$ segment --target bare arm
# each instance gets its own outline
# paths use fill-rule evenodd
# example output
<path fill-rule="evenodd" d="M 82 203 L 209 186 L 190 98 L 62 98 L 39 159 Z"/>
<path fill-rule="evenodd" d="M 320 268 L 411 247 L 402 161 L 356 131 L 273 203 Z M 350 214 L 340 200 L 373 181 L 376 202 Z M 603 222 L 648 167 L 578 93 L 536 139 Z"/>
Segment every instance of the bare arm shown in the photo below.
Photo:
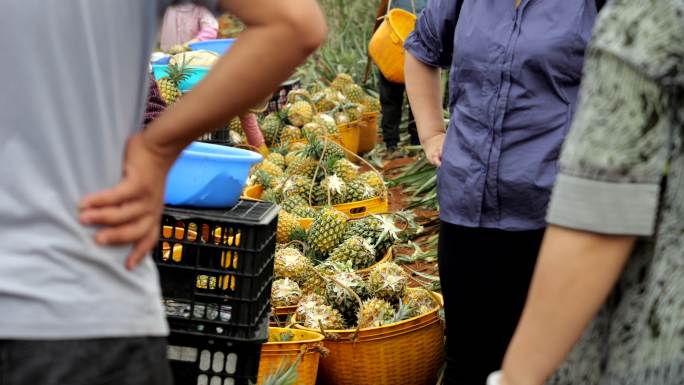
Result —
<path fill-rule="evenodd" d="M 441 78 L 441 72 L 439 68 L 429 66 L 416 59 L 410 52 L 406 52 L 405 67 L 406 88 L 412 110 L 415 118 L 420 140 L 429 161 L 437 166 L 441 165 L 441 156 L 445 133 L 442 105 Z"/>
<path fill-rule="evenodd" d="M 96 241 L 103 245 L 134 244 L 126 265 L 130 269 L 134 268 L 157 242 L 166 174 L 180 152 L 194 139 L 245 111 L 265 98 L 324 41 L 326 30 L 324 19 L 315 0 L 223 0 L 224 7 L 245 22 L 246 29 L 228 53 L 219 61 L 201 84 L 156 120 L 144 132 L 131 136 L 126 149 L 123 179 L 117 186 L 85 198 L 80 202 L 81 210 L 80 220 L 83 224 L 104 226 L 96 235 Z"/>
<path fill-rule="evenodd" d="M 525 308 L 520 323 L 507 352 L 503 366 L 502 385 L 541 385 L 560 364 L 612 290 L 634 244 L 635 237 L 607 236 L 553 226 L 547 230 Z"/>

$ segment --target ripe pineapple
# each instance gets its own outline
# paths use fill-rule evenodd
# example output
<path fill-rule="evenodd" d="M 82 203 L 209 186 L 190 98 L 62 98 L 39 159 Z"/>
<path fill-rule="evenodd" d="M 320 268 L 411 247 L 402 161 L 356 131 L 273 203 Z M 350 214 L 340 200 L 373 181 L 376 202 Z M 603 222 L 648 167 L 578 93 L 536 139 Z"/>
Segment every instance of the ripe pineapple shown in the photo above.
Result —
<path fill-rule="evenodd" d="M 269 113 L 262 121 L 260 125 L 265 140 L 267 145 L 273 145 L 277 143 L 279 138 L 281 129 L 284 125 L 282 120 L 277 113 Z"/>
<path fill-rule="evenodd" d="M 339 91 L 343 91 L 346 87 L 352 84 L 354 84 L 354 81 L 352 77 L 348 74 L 344 73 L 339 73 L 334 79 L 331 83 L 331 87 Z"/>
<path fill-rule="evenodd" d="M 300 128 L 295 126 L 290 125 L 286 125 L 282 130 L 279 138 L 281 143 L 290 143 L 302 139 L 302 132 Z"/>
<path fill-rule="evenodd" d="M 337 126 L 334 118 L 330 115 L 323 113 L 318 113 L 313 118 L 312 122 L 316 123 L 324 127 L 328 135 L 335 135 L 339 134 L 339 130 Z"/>
<path fill-rule="evenodd" d="M 333 174 L 333 175 L 324 178 L 317 187 L 315 193 L 316 204 L 322 206 L 330 204 L 334 205 L 337 204 L 346 203 L 345 199 L 347 194 L 347 184 L 339 177 Z"/>
<path fill-rule="evenodd" d="M 332 110 L 338 105 L 334 100 L 329 97 L 329 93 L 325 92 L 319 92 L 313 95 L 312 100 L 317 111 L 323 112 Z"/>
<path fill-rule="evenodd" d="M 348 324 L 354 324 L 356 315 L 360 305 L 357 300 L 346 288 L 350 289 L 362 299 L 367 295 L 367 289 L 366 284 L 360 276 L 353 272 L 343 272 L 332 275 L 335 281 L 331 280 L 326 283 L 326 296 L 327 302 L 342 314 Z"/>
<path fill-rule="evenodd" d="M 411 311 L 408 317 L 413 317 L 425 314 L 436 309 L 439 305 L 428 291 L 424 289 L 407 290 L 407 291 L 402 300 L 402 301 Z"/>
<path fill-rule="evenodd" d="M 305 101 L 309 102 L 311 99 L 311 94 L 305 89 L 300 88 L 290 91 L 287 96 L 287 102 L 290 103 L 294 103 L 298 101 Z"/>
<path fill-rule="evenodd" d="M 353 236 L 345 240 L 330 253 L 329 260 L 333 261 L 342 262 L 350 261 L 353 268 L 357 270 L 366 268 L 370 266 L 375 262 L 376 256 L 375 250 L 369 241 L 359 236 Z"/>
<path fill-rule="evenodd" d="M 381 110 L 381 104 L 379 99 L 368 95 L 366 95 L 361 103 L 364 107 L 366 112 L 380 112 Z"/>
<path fill-rule="evenodd" d="M 313 268 L 311 261 L 307 258 L 298 250 L 292 247 L 288 247 L 276 251 L 275 255 L 274 270 L 274 276 L 277 278 L 288 278 L 298 283 L 302 283 L 303 279 L 307 277 L 308 270 Z"/>
<path fill-rule="evenodd" d="M 330 171 L 335 174 L 342 178 L 346 182 L 351 182 L 356 179 L 359 175 L 358 171 L 359 167 L 350 161 L 345 158 L 343 158 L 336 161 Z"/>
<path fill-rule="evenodd" d="M 296 217 L 285 211 L 280 210 L 277 226 L 276 243 L 286 243 L 291 241 L 293 233 L 298 230 L 301 230 L 301 226 L 298 221 Z"/>
<path fill-rule="evenodd" d="M 319 162 L 307 156 L 302 155 L 291 160 L 288 164 L 287 172 L 291 175 L 300 175 L 305 176 L 312 179 L 314 175 Z M 319 170 L 319 175 L 321 175 L 323 171 Z"/>
<path fill-rule="evenodd" d="M 293 175 L 285 184 L 283 188 L 283 193 L 287 196 L 298 195 L 302 197 L 308 201 L 309 193 L 313 184 L 313 182 L 311 178 L 301 175 Z"/>
<path fill-rule="evenodd" d="M 298 304 L 302 294 L 300 287 L 295 281 L 286 278 L 284 279 L 278 279 L 272 283 L 271 300 L 272 306 L 280 307 L 283 306 L 293 306 Z"/>
<path fill-rule="evenodd" d="M 300 100 L 288 105 L 287 112 L 287 117 L 290 123 L 295 126 L 301 127 L 308 123 L 312 121 L 314 115 L 314 111 L 313 107 L 310 103 L 306 101 Z"/>
<path fill-rule="evenodd" d="M 268 202 L 277 203 L 279 203 L 280 200 L 279 195 L 274 189 L 267 189 L 262 192 L 261 200 Z"/>
<path fill-rule="evenodd" d="M 305 136 L 314 135 L 320 137 L 325 136 L 327 133 L 326 128 L 322 125 L 313 121 L 309 123 L 308 123 L 303 126 L 301 130 L 303 135 Z"/>
<path fill-rule="evenodd" d="M 358 313 L 358 324 L 361 329 L 366 328 L 379 327 L 393 322 L 395 311 L 392 305 L 388 302 L 379 298 L 372 298 L 363 302 Z"/>
<path fill-rule="evenodd" d="M 277 152 L 270 152 L 266 159 L 267 160 L 276 165 L 282 169 L 286 168 L 285 167 L 285 159 L 283 155 Z"/>
<path fill-rule="evenodd" d="M 363 107 L 359 104 L 353 103 L 352 103 L 345 105 L 344 110 L 344 111 L 348 116 L 351 122 L 354 122 L 362 118 L 364 111 Z"/>
<path fill-rule="evenodd" d="M 398 237 L 398 230 L 392 221 L 392 219 L 387 216 L 372 215 L 367 217 L 349 222 L 344 235 L 344 240 L 354 236 L 359 236 L 367 240 L 373 245 L 377 252 L 375 257 L 380 257 L 384 256 L 388 249 L 394 244 Z"/>
<path fill-rule="evenodd" d="M 313 136 L 309 136 L 308 139 L 309 143 L 304 147 L 303 154 L 316 160 L 320 160 L 325 163 L 332 162 L 338 159 L 345 158 L 346 154 L 340 145 L 329 140 L 322 140 L 319 138 Z"/>
<path fill-rule="evenodd" d="M 353 122 L 352 121 L 348 113 L 344 111 L 339 111 L 334 114 L 334 118 L 337 125 L 347 124 L 351 122 Z"/>
<path fill-rule="evenodd" d="M 344 87 L 343 92 L 349 101 L 353 103 L 359 104 L 363 103 L 364 99 L 365 99 L 366 95 L 363 89 L 359 85 L 355 84 L 351 84 Z"/>
<path fill-rule="evenodd" d="M 373 198 L 378 196 L 377 191 L 370 186 L 358 180 L 354 180 L 347 184 L 347 189 L 345 199 L 348 202 L 356 202 L 365 200 Z"/>
<path fill-rule="evenodd" d="M 377 265 L 373 268 L 368 278 L 368 282 L 369 292 L 373 295 L 379 298 L 384 299 L 392 303 L 396 303 L 405 293 L 409 278 L 407 274 L 400 266 L 393 262 L 385 262 Z"/>
<path fill-rule="evenodd" d="M 297 307 L 296 314 L 299 319 L 303 319 L 307 313 L 311 312 L 315 308 L 326 304 L 326 299 L 320 294 L 313 293 L 309 293 L 303 295 L 299 302 Z"/>
<path fill-rule="evenodd" d="M 274 163 L 267 159 L 262 161 L 258 168 L 260 170 L 273 177 L 277 177 L 285 175 L 283 169 Z"/>
<path fill-rule="evenodd" d="M 303 316 L 302 323 L 304 327 L 312 329 L 320 329 L 321 327 L 325 330 L 340 330 L 345 329 L 345 324 L 341 314 L 329 305 L 324 304 L 312 308 L 302 309 L 302 314 Z"/>
<path fill-rule="evenodd" d="M 386 188 L 385 182 L 383 180 L 376 172 L 371 171 L 367 171 L 359 175 L 359 180 L 368 185 L 372 187 L 378 191 L 378 195 L 382 195 L 385 192 Z"/>
<path fill-rule="evenodd" d="M 228 129 L 237 133 L 243 133 L 243 131 L 240 119 L 236 117 L 230 120 Z"/>
<path fill-rule="evenodd" d="M 308 235 L 308 244 L 312 252 L 325 255 L 331 251 L 341 243 L 346 228 L 347 216 L 331 207 L 325 207 L 318 213 L 310 227 Z"/>
<path fill-rule="evenodd" d="M 173 104 L 182 94 L 179 88 L 180 83 L 188 79 L 192 72 L 192 70 L 187 67 L 187 62 L 184 58 L 180 64 L 176 62 L 168 64 L 166 71 L 167 75 L 157 81 L 158 88 L 163 99 L 167 105 Z"/>

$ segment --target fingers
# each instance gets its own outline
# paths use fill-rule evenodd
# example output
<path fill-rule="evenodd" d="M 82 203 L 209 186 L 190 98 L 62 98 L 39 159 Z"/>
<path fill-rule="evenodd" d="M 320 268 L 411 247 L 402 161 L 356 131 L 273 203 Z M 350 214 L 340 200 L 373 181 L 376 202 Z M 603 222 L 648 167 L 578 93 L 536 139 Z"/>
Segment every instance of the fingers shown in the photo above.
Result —
<path fill-rule="evenodd" d="M 155 225 L 159 219 L 156 215 L 147 215 L 140 218 L 122 225 L 110 227 L 107 227 L 97 232 L 95 238 L 97 243 L 101 245 L 120 245 L 136 243 L 154 229 Z"/>
<path fill-rule="evenodd" d="M 141 184 L 136 182 L 130 178 L 124 178 L 119 184 L 112 188 L 88 196 L 82 199 L 79 205 L 81 209 L 87 209 L 96 207 L 113 206 L 118 206 L 130 200 L 139 195 L 141 188 Z"/>
<path fill-rule="evenodd" d="M 151 212 L 149 206 L 145 201 L 139 200 L 134 200 L 125 203 L 122 205 L 90 208 L 83 211 L 80 216 L 81 223 L 85 225 L 100 225 L 111 226 L 118 225 L 130 222 Z"/>
<path fill-rule="evenodd" d="M 134 244 L 133 248 L 127 259 L 126 263 L 126 267 L 128 270 L 132 270 L 140 264 L 147 254 L 156 244 L 158 240 L 158 235 L 159 227 L 157 222 L 151 231 L 149 231 L 147 235 Z"/>

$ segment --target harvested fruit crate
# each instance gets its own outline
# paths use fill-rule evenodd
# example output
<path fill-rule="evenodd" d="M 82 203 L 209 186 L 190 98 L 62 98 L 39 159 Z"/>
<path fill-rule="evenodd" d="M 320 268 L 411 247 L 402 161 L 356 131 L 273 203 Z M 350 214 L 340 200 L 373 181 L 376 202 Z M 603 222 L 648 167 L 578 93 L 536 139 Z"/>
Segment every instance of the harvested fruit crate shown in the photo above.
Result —
<path fill-rule="evenodd" d="M 255 383 L 258 375 L 262 345 L 268 338 L 268 329 L 264 329 L 255 341 L 236 341 L 206 337 L 191 336 L 172 332 L 168 338 L 167 356 L 169 360 L 173 375 L 175 384 L 182 385 L 247 385 Z"/>
<path fill-rule="evenodd" d="M 159 270 L 163 297 L 171 330 L 178 334 L 249 340 L 256 338 L 268 322 L 276 236 L 278 207 L 272 203 L 248 201 L 239 201 L 237 205 L 227 210 L 195 210 L 166 207 L 163 218 L 161 239 L 153 254 Z"/>

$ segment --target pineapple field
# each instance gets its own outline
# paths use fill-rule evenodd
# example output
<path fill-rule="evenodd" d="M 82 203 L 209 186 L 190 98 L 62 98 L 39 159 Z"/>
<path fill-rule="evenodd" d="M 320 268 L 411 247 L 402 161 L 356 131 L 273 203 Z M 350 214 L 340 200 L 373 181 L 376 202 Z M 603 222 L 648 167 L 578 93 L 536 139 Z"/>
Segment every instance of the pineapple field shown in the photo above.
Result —
<path fill-rule="evenodd" d="M 307 61 L 273 97 L 266 108 L 254 109 L 267 151 L 251 146 L 241 117 L 199 140 L 261 151 L 263 159 L 250 170 L 242 196 L 243 201 L 278 205 L 270 296 L 269 338 L 263 346 L 257 384 L 328 384 L 332 385 L 397 384 L 438 384 L 443 361 L 443 318 L 436 257 L 436 234 L 438 229 L 435 170 L 426 162 L 419 147 L 403 146 L 391 154 L 383 147 L 380 130 L 381 110 L 374 69 L 369 71 L 367 46 L 375 20 L 376 5 L 371 2 L 322 0 L 321 4 L 329 19 L 329 41 Z M 193 77 L 197 67 L 210 66 L 218 57 L 208 52 L 179 49 L 172 56 L 163 76 L 157 79 L 161 95 L 168 105 L 183 97 L 183 84 Z M 226 15 L 220 19 L 220 34 L 229 38 L 239 35 L 241 24 Z M 205 289 L 215 282 L 203 275 Z M 401 123 L 404 131 L 408 122 L 406 116 Z M 403 351 L 401 356 L 391 355 L 391 351 Z"/>

